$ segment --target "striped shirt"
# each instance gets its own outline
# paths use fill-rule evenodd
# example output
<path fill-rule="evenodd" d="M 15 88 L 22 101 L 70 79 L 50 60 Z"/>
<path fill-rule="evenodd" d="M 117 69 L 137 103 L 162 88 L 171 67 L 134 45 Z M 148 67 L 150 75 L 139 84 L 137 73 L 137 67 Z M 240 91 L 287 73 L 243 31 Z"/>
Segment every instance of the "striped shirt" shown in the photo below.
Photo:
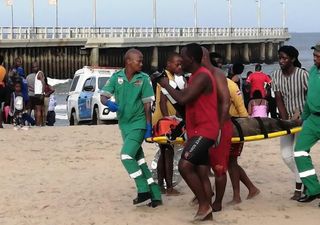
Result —
<path fill-rule="evenodd" d="M 272 88 L 274 92 L 280 92 L 282 96 L 284 104 L 290 119 L 296 111 L 302 112 L 305 103 L 307 90 L 308 90 L 308 80 L 309 76 L 308 72 L 297 67 L 293 74 L 288 76 L 284 76 L 281 69 L 276 71 L 272 74 Z"/>

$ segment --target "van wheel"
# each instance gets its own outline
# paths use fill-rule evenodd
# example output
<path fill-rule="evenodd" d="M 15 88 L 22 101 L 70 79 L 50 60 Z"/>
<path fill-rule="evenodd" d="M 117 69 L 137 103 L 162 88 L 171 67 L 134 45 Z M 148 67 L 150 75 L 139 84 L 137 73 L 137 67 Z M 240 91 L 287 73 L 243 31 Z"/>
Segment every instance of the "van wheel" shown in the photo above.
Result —
<path fill-rule="evenodd" d="M 79 124 L 78 119 L 77 121 L 76 113 L 74 112 L 72 112 L 71 117 L 69 123 L 70 121 L 70 126 L 77 125 Z"/>
<path fill-rule="evenodd" d="M 92 123 L 94 125 L 100 125 L 104 123 L 100 120 L 99 115 L 99 111 L 98 107 L 95 107 L 93 112 Z"/>

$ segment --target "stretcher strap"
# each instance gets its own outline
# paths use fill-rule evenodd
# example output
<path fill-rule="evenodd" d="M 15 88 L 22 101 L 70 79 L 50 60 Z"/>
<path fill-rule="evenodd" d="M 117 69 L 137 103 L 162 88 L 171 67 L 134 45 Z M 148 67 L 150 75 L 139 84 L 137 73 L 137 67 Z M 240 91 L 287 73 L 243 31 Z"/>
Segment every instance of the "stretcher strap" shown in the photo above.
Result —
<path fill-rule="evenodd" d="M 282 130 L 286 130 L 287 134 L 291 134 L 291 129 L 287 126 L 285 126 L 285 123 L 283 122 L 284 121 L 278 118 L 276 119 L 279 125 Z"/>
<path fill-rule="evenodd" d="M 268 133 L 265 127 L 263 122 L 260 117 L 254 117 L 258 123 L 262 134 L 264 135 L 264 138 L 268 138 Z"/>
<path fill-rule="evenodd" d="M 235 117 L 232 117 L 231 119 L 238 132 L 240 140 L 240 142 L 243 142 L 244 141 L 244 137 L 242 129 L 240 125 L 237 121 Z"/>
<path fill-rule="evenodd" d="M 168 138 L 171 140 L 175 140 L 178 137 L 183 137 L 181 138 L 185 139 L 183 133 L 183 127 L 185 126 L 185 122 L 182 120 L 175 128 L 171 130 L 171 133 Z"/>

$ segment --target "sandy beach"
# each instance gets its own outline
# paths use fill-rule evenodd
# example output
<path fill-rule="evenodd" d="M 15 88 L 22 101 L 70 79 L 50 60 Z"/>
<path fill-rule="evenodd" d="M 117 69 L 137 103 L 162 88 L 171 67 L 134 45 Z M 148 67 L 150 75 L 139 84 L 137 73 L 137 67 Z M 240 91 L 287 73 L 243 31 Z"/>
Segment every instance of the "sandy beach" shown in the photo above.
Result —
<path fill-rule="evenodd" d="M 0 188 L 1 192 L 0 201 L 0 225 L 75 225 L 126 224 L 130 225 L 139 224 L 190 224 L 196 210 L 188 204 L 193 195 L 182 181 L 176 188 L 184 194 L 176 197 L 168 197 L 163 194 L 164 206 L 153 209 L 146 206 L 136 207 L 132 206 L 132 199 L 136 196 L 134 184 L 125 171 L 119 159 L 119 153 L 122 143 L 119 130 L 117 125 L 100 126 L 53 127 L 33 128 L 27 131 L 15 131 L 11 128 L 0 129 Z M 261 190 L 261 194 L 252 200 L 246 200 L 247 191 L 245 187 L 241 186 L 243 203 L 233 206 L 225 204 L 232 199 L 231 185 L 229 179 L 224 200 L 223 211 L 213 214 L 215 220 L 201 224 L 234 224 L 261 225 L 265 224 L 316 225 L 320 224 L 319 199 L 305 205 L 288 199 L 292 194 L 294 182 L 293 175 L 281 160 L 279 146 L 279 138 L 270 140 L 247 143 L 239 161 L 248 174 Z M 144 148 L 149 165 L 153 158 L 156 148 L 154 144 L 145 143 Z M 318 172 L 320 171 L 320 145 L 318 144 L 312 151 L 313 160 Z"/>

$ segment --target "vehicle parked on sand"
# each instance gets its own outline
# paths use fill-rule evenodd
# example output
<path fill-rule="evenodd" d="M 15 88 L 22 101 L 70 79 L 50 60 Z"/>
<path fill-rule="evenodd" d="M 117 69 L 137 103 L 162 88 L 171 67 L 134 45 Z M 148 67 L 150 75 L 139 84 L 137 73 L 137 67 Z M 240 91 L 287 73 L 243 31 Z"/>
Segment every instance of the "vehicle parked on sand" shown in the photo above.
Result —
<path fill-rule="evenodd" d="M 67 113 L 70 125 L 77 125 L 82 122 L 92 123 L 96 125 L 101 124 L 105 122 L 109 122 L 116 121 L 117 119 L 116 113 L 109 111 L 108 107 L 102 104 L 100 100 L 100 91 L 105 84 L 112 75 L 121 68 L 103 67 L 94 67 L 86 66 L 81 69 L 77 70 L 72 81 L 67 98 Z M 111 100 L 115 100 L 112 97 Z"/>

